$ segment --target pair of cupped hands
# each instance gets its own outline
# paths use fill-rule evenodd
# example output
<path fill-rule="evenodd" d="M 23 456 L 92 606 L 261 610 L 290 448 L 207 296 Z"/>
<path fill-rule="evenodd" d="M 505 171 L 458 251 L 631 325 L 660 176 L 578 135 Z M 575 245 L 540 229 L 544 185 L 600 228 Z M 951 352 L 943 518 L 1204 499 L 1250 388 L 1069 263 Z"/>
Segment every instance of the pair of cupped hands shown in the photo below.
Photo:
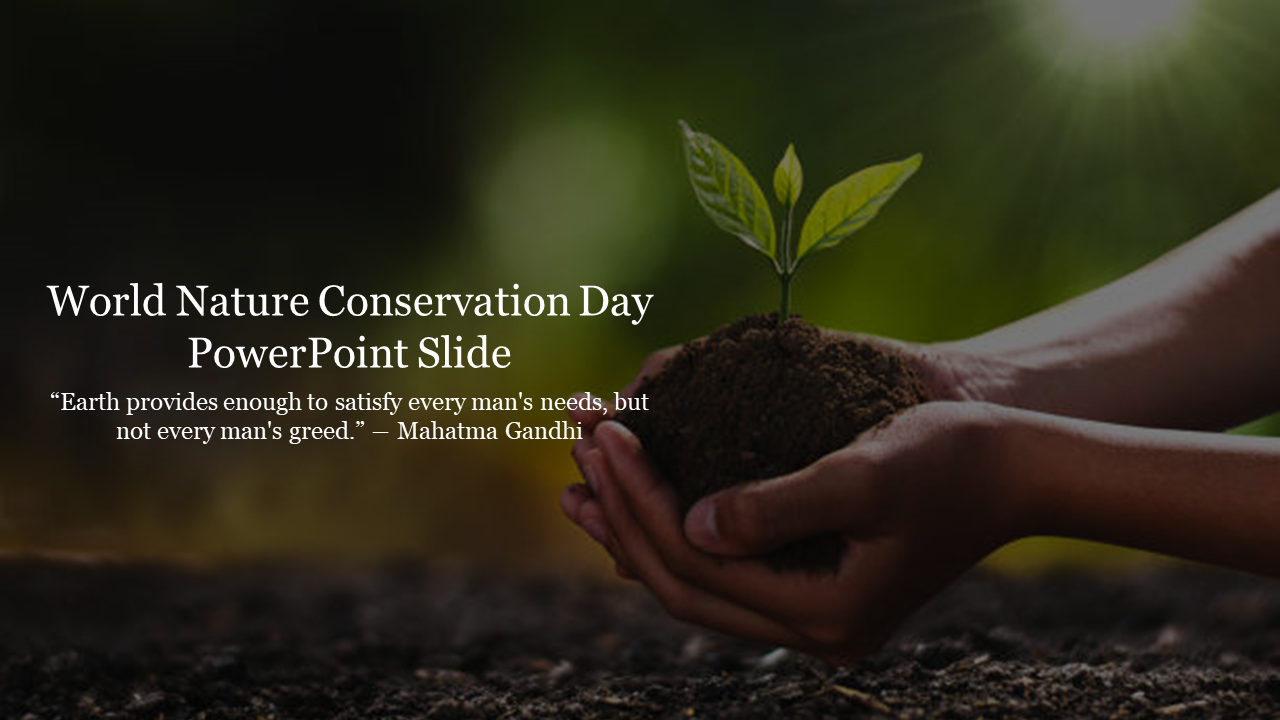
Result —
<path fill-rule="evenodd" d="M 800 650 L 836 664 L 848 663 L 878 649 L 914 610 L 991 551 L 1021 535 L 1018 492 L 998 485 L 991 466 L 1000 459 L 987 439 L 1002 420 L 998 393 L 973 388 L 996 386 L 974 359 L 944 346 L 926 346 L 861 336 L 857 338 L 901 357 L 914 370 L 933 400 L 909 409 L 841 449 L 794 473 L 740 485 L 699 500 L 683 517 L 674 490 L 652 466 L 638 438 L 624 426 L 594 411 L 569 412 L 585 431 L 572 450 L 585 483 L 568 486 L 560 500 L 565 515 L 608 551 L 621 577 L 644 583 L 673 617 L 733 635 Z M 800 539 L 832 532 L 847 537 L 847 552 L 833 573 L 779 572 L 754 557 Z M 622 395 L 631 395 L 644 378 L 657 372 L 679 347 L 651 354 Z"/>

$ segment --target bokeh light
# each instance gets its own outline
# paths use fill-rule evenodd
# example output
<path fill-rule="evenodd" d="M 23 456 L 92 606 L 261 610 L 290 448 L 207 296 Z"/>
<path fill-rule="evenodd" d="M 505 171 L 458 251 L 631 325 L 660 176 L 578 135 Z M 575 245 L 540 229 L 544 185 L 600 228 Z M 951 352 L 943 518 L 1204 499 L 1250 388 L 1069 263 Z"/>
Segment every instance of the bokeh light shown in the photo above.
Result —
<path fill-rule="evenodd" d="M 654 233 L 653 183 L 660 177 L 652 162 L 655 154 L 630 124 L 616 115 L 596 113 L 565 113 L 549 119 L 532 120 L 527 127 L 519 128 L 482 179 L 476 193 L 482 230 L 499 272 L 505 277 L 533 279 L 550 287 L 575 287 L 578 283 L 607 284 L 624 278 L 630 283 L 644 277 L 660 256 L 662 235 Z"/>

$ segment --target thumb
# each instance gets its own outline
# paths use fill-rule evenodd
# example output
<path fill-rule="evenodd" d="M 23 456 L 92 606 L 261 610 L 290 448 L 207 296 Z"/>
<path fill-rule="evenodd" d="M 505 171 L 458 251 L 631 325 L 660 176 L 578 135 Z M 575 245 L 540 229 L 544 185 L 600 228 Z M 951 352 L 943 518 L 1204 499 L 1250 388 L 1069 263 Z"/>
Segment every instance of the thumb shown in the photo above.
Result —
<path fill-rule="evenodd" d="M 697 502 L 685 516 L 685 535 L 693 545 L 707 552 L 723 555 L 755 555 L 772 550 L 801 539 L 828 533 L 846 531 L 858 522 L 858 516 L 867 514 L 867 464 L 853 459 L 832 455 L 794 473 L 776 478 L 743 484 L 708 496 Z"/>

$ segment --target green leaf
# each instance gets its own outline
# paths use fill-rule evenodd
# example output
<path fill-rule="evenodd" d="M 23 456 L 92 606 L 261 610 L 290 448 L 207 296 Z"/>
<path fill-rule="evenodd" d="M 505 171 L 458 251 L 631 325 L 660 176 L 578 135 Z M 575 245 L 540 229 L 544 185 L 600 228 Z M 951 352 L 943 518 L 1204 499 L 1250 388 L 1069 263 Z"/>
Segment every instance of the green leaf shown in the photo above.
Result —
<path fill-rule="evenodd" d="M 916 171 L 922 163 L 922 155 L 917 154 L 902 161 L 868 167 L 848 177 L 825 191 L 819 198 L 805 220 L 801 233 L 795 265 L 809 253 L 836 245 L 870 222 L 881 208 Z"/>
<path fill-rule="evenodd" d="M 773 179 L 775 194 L 779 202 L 785 207 L 794 206 L 801 193 L 803 182 L 803 171 L 799 160 L 795 152 L 793 144 L 789 144 L 783 157 L 776 169 Z"/>
<path fill-rule="evenodd" d="M 764 193 L 741 161 L 711 136 L 692 130 L 684 121 L 680 121 L 688 172 L 697 200 L 716 225 L 772 259 L 777 267 L 775 226 Z"/>

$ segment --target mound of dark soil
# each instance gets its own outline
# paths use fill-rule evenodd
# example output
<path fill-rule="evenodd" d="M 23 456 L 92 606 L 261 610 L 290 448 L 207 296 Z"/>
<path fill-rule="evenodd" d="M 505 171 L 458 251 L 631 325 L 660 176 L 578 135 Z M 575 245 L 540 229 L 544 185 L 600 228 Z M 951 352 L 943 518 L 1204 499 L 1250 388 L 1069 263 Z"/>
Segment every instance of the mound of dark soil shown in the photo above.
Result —
<path fill-rule="evenodd" d="M 775 315 L 752 315 L 685 346 L 660 372 L 646 380 L 636 391 L 648 397 L 648 411 L 625 411 L 617 418 L 639 437 L 657 467 L 673 483 L 686 510 L 701 497 L 742 482 L 772 477 L 795 471 L 838 449 L 901 410 L 926 400 L 926 393 L 913 374 L 898 358 L 860 341 L 833 338 L 795 317 L 778 326 Z M 778 569 L 826 570 L 837 566 L 844 547 L 842 538 L 831 536 L 807 540 L 779 550 L 765 559 Z"/>

